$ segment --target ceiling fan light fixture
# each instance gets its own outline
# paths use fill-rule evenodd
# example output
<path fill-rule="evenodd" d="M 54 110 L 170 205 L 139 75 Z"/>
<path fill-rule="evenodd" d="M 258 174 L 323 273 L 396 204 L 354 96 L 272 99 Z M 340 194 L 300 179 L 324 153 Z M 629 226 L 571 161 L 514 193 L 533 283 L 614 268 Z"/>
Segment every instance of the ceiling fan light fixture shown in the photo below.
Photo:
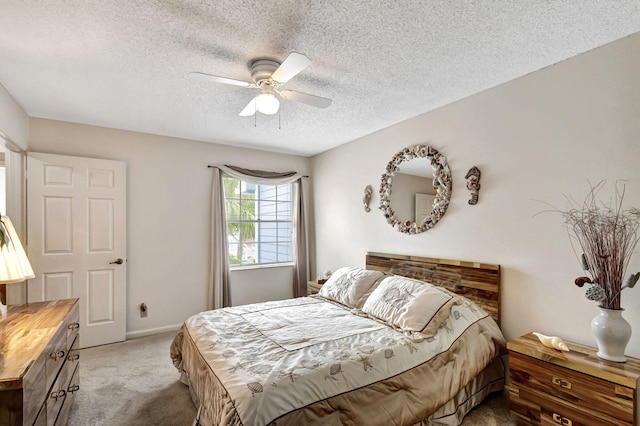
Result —
<path fill-rule="evenodd" d="M 262 93 L 256 96 L 255 100 L 256 104 L 256 109 L 263 114 L 268 115 L 272 115 L 278 112 L 280 103 L 274 94 L 266 92 L 268 93 Z"/>
<path fill-rule="evenodd" d="M 192 72 L 187 75 L 191 78 L 253 89 L 260 89 L 261 93 L 251 99 L 239 115 L 243 117 L 256 115 L 256 111 L 266 115 L 272 115 L 278 113 L 280 104 L 279 97 L 319 108 L 327 108 L 333 102 L 329 99 L 293 90 L 282 90 L 282 86 L 310 65 L 311 61 L 306 55 L 292 51 L 282 63 L 269 59 L 255 59 L 250 65 L 251 79 L 254 83 L 198 72 Z"/>

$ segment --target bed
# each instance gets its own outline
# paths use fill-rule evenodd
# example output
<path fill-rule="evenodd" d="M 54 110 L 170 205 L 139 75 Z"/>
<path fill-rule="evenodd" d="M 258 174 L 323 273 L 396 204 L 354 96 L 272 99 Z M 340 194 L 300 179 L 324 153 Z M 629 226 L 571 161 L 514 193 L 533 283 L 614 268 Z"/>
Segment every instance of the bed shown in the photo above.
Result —
<path fill-rule="evenodd" d="M 323 286 L 318 295 L 207 311 L 190 317 L 182 326 L 171 345 L 171 357 L 197 408 L 194 425 L 402 425 L 431 424 L 458 425 L 468 411 L 493 392 L 502 391 L 504 384 L 504 369 L 501 359 L 505 352 L 505 342 L 499 328 L 500 286 L 500 267 L 496 265 L 367 252 L 366 268 L 346 267 L 338 269 Z"/>

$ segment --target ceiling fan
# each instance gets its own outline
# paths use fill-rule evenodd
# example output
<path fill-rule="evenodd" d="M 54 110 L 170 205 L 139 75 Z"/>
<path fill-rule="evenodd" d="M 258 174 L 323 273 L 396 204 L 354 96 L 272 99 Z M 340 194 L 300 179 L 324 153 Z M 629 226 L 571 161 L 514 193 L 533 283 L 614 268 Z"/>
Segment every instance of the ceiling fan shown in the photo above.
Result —
<path fill-rule="evenodd" d="M 253 83 L 197 72 L 192 72 L 187 75 L 191 78 L 249 88 L 257 88 L 261 90 L 238 115 L 243 116 L 252 116 L 258 111 L 267 115 L 275 114 L 279 109 L 280 103 L 276 94 L 282 98 L 321 108 L 326 108 L 331 105 L 333 100 L 309 94 L 291 90 L 280 90 L 281 86 L 309 66 L 311 62 L 308 57 L 300 53 L 292 52 L 281 64 L 276 61 L 265 59 L 257 59 L 252 62 L 250 68 Z"/>

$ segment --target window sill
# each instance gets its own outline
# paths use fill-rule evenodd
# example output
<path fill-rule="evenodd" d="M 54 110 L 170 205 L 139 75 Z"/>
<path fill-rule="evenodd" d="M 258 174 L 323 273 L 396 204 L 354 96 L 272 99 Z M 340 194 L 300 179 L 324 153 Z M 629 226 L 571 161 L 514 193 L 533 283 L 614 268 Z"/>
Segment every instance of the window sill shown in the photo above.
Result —
<path fill-rule="evenodd" d="M 237 271 L 257 269 L 277 268 L 288 267 L 293 267 L 295 263 L 291 262 L 287 262 L 285 263 L 259 264 L 239 265 L 234 265 L 230 266 L 230 271 Z"/>

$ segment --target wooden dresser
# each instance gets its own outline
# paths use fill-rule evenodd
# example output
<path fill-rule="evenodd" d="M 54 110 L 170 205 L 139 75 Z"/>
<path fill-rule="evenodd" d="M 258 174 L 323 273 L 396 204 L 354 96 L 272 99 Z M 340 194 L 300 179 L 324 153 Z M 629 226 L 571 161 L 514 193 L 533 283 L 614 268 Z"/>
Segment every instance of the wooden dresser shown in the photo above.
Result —
<path fill-rule="evenodd" d="M 79 388 L 79 314 L 77 298 L 53 301 L 27 304 L 19 306 L 10 306 L 7 317 L 0 322 L 0 425 L 66 425 L 76 392 Z"/>
<path fill-rule="evenodd" d="M 554 425 L 569 426 L 592 425 L 639 425 L 639 407 L 638 390 L 640 386 L 640 360 L 628 357 L 627 363 L 617 363 L 599 359 L 596 354 L 596 349 L 567 342 L 570 352 L 564 352 L 543 346 L 532 333 L 508 342 L 510 379 L 510 410 L 517 416 L 519 425 Z"/>

